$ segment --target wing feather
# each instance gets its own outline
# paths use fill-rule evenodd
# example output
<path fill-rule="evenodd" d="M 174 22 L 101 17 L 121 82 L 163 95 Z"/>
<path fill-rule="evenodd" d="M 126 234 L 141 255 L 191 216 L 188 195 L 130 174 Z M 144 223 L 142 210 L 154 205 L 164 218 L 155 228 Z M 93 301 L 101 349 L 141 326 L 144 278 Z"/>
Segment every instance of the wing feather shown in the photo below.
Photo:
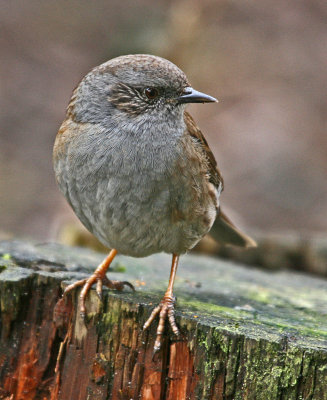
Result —
<path fill-rule="evenodd" d="M 258 246 L 256 243 L 251 237 L 240 231 L 220 209 L 217 214 L 217 217 L 211 229 L 210 234 L 212 237 L 220 243 L 226 245 L 232 245 L 249 248 Z M 190 114 L 184 111 L 184 119 L 189 134 L 201 144 L 204 152 L 205 152 L 208 162 L 209 172 L 208 170 L 209 178 L 209 182 L 213 184 L 217 190 L 219 195 L 223 189 L 224 185 L 222 176 L 218 168 L 216 160 L 204 136 L 201 131 L 197 126 Z"/>

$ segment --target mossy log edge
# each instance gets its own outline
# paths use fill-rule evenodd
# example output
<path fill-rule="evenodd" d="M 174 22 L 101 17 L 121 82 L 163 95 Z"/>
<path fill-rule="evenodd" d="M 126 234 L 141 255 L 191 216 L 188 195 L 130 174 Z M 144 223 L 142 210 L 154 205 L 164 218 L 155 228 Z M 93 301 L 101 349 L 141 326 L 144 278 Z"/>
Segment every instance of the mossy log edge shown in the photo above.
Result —
<path fill-rule="evenodd" d="M 177 339 L 167 334 L 164 339 L 162 350 L 153 357 L 153 347 L 155 335 L 155 325 L 146 333 L 141 328 L 152 308 L 158 302 L 161 293 L 120 293 L 106 292 L 102 304 L 93 290 L 87 301 L 88 317 L 86 325 L 77 312 L 77 293 L 60 316 L 53 317 L 53 312 L 62 290 L 62 282 L 74 273 L 55 257 L 53 252 L 46 257 L 48 249 L 39 249 L 27 244 L 6 243 L 2 248 L 0 283 L 1 321 L 0 365 L 0 399 L 86 399 L 100 400 L 105 399 L 240 399 L 295 399 L 327 399 L 327 348 L 299 345 L 292 337 L 292 331 L 279 335 L 258 338 L 252 331 L 240 333 L 233 319 L 222 324 L 201 321 L 201 316 L 177 313 L 177 322 L 183 333 L 182 338 Z M 54 371 L 61 344 L 69 328 L 71 334 L 61 358 L 58 372 Z M 76 251 L 62 248 L 64 252 L 73 251 L 72 259 L 77 258 Z M 29 248 L 28 256 L 19 253 Z M 55 253 L 59 254 L 61 247 L 57 246 Z"/>

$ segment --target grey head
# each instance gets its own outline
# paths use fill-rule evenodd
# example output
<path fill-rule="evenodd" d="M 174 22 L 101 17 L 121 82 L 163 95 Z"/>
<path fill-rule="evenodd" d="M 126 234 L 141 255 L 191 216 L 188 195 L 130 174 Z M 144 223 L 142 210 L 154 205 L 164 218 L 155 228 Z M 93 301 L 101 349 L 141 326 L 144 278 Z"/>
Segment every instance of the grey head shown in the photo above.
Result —
<path fill-rule="evenodd" d="M 141 120 L 143 122 L 169 118 L 169 119 L 182 118 L 186 103 L 196 102 L 212 102 L 217 100 L 212 97 L 196 91 L 192 89 L 183 71 L 171 62 L 167 60 L 153 55 L 138 54 L 117 57 L 95 68 L 84 77 L 75 91 L 71 102 L 74 106 L 74 117 L 77 122 L 86 122 L 104 124 L 112 123 L 112 119 L 137 122 Z"/>

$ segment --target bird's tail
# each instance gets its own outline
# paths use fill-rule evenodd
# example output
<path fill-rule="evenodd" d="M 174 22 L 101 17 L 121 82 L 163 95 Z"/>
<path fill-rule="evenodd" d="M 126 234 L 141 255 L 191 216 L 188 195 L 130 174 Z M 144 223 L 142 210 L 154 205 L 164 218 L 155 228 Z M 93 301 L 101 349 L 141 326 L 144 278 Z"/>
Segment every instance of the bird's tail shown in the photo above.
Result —
<path fill-rule="evenodd" d="M 220 210 L 219 214 L 216 219 L 211 229 L 209 234 L 219 243 L 225 245 L 231 245 L 248 248 L 257 247 L 257 243 L 250 237 L 239 230 L 221 210 Z"/>

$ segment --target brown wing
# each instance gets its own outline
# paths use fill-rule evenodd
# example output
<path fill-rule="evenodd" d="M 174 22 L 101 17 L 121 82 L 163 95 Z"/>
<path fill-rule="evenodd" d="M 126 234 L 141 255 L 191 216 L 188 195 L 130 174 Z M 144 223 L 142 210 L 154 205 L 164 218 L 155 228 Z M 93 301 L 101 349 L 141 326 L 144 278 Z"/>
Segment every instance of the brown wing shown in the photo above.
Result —
<path fill-rule="evenodd" d="M 209 147 L 208 143 L 200 130 L 197 126 L 190 114 L 185 111 L 184 114 L 184 120 L 187 127 L 188 133 L 200 143 L 201 143 L 207 157 L 209 165 L 209 181 L 218 189 L 219 186 L 221 186 L 221 191 L 223 188 L 223 179 L 219 170 L 217 166 L 217 163 L 213 154 Z"/>
<path fill-rule="evenodd" d="M 224 245 L 231 245 L 235 246 L 248 248 L 257 247 L 256 242 L 249 236 L 236 227 L 228 217 L 220 209 L 219 213 L 209 233 L 219 244 Z"/>
<path fill-rule="evenodd" d="M 240 231 L 220 209 L 216 219 L 209 234 L 222 245 L 232 245 L 242 247 L 256 247 L 256 242 L 251 237 Z M 219 170 L 214 156 L 205 138 L 199 128 L 198 128 L 190 114 L 184 111 L 184 118 L 189 134 L 201 144 L 206 154 L 208 160 L 210 177 L 209 181 L 218 189 L 220 185 L 223 190 L 223 179 Z"/>

